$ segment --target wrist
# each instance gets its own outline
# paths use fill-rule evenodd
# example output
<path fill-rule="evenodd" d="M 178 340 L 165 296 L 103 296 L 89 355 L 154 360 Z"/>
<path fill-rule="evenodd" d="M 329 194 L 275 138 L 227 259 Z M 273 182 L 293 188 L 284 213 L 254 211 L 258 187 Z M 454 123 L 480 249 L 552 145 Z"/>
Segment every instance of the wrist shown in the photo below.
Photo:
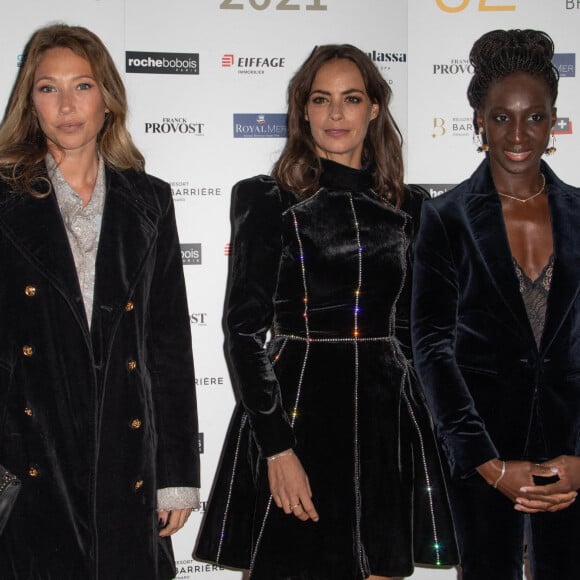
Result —
<path fill-rule="evenodd" d="M 267 457 L 266 459 L 268 463 L 271 463 L 275 461 L 280 458 L 294 455 L 294 453 L 292 449 L 291 448 L 276 454 Z"/>
<path fill-rule="evenodd" d="M 505 476 L 505 462 L 497 457 L 479 466 L 475 469 L 484 480 L 485 480 L 487 484 L 493 487 L 497 487 L 498 482 Z"/>
<path fill-rule="evenodd" d="M 499 476 L 496 479 L 492 485 L 493 485 L 494 489 L 497 489 L 498 485 L 504 476 L 506 472 L 506 463 L 503 459 L 501 462 L 501 467 Z"/>

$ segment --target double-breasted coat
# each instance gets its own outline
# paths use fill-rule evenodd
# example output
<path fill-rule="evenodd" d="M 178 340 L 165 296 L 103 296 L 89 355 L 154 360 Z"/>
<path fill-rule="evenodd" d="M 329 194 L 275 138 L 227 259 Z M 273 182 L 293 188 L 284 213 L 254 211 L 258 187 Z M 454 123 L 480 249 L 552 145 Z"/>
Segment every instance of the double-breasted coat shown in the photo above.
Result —
<path fill-rule="evenodd" d="M 41 198 L 13 191 L 3 182 L 0 188 L 0 462 L 24 482 L 18 501 L 0 541 L 0 576 L 5 580 L 111 580 L 115 579 L 166 580 L 175 574 L 170 540 L 159 540 L 155 490 L 168 487 L 200 487 L 196 405 L 190 331 L 181 257 L 169 185 L 155 178 L 131 170 L 118 172 L 107 169 L 105 202 L 96 263 L 93 316 L 88 326 L 71 250 L 54 193 Z"/>

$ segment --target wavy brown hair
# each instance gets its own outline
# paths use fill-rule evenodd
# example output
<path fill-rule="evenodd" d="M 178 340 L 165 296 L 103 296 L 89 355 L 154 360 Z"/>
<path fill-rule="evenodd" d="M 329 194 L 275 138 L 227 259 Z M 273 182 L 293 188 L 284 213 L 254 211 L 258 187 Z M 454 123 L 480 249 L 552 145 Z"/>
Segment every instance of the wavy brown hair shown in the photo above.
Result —
<path fill-rule="evenodd" d="M 364 141 L 362 158 L 363 164 L 371 164 L 374 181 L 374 190 L 382 197 L 397 206 L 401 205 L 404 193 L 403 184 L 404 174 L 401 133 L 389 110 L 389 104 L 392 97 L 392 92 L 388 84 L 369 57 L 359 49 L 349 44 L 335 45 L 321 45 L 315 49 L 293 77 L 288 88 L 288 138 L 280 157 L 273 167 L 272 174 L 281 186 L 306 197 L 313 194 L 317 189 L 321 171 L 320 161 L 305 113 L 306 108 L 314 78 L 321 67 L 330 60 L 343 59 L 352 61 L 360 71 L 370 101 L 379 105 L 378 115 L 370 124 Z"/>
<path fill-rule="evenodd" d="M 97 139 L 98 152 L 109 167 L 119 170 L 131 168 L 140 171 L 144 170 L 144 158 L 135 145 L 126 127 L 127 101 L 124 85 L 111 56 L 98 36 L 84 27 L 56 24 L 38 29 L 32 36 L 25 47 L 23 61 L 10 97 L 0 129 L 0 176 L 12 184 L 15 189 L 37 195 L 46 188 L 44 160 L 48 150 L 45 136 L 42 132 L 32 105 L 32 91 L 36 70 L 40 57 L 48 50 L 56 48 L 67 48 L 90 63 L 95 80 L 102 94 L 105 105 L 109 111 Z"/>

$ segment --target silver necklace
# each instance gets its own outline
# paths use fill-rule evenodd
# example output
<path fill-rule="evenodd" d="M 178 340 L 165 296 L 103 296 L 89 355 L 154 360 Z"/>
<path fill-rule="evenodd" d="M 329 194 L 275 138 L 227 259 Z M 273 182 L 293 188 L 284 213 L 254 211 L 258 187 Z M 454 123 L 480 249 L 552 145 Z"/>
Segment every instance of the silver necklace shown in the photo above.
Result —
<path fill-rule="evenodd" d="M 537 192 L 526 198 L 522 198 L 508 194 L 497 191 L 498 195 L 515 200 L 522 203 L 526 203 L 540 195 L 544 191 L 546 183 L 545 175 L 541 172 L 542 183 L 541 188 Z"/>

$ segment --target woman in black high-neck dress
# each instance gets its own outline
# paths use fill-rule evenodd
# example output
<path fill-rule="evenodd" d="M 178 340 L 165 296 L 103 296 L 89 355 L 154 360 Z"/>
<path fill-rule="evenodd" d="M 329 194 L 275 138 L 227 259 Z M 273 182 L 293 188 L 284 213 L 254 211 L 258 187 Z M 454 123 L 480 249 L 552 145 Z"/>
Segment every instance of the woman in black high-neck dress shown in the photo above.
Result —
<path fill-rule="evenodd" d="M 367 55 L 350 45 L 318 47 L 294 77 L 289 88 L 289 140 L 271 176 L 259 176 L 237 183 L 232 194 L 233 257 L 225 315 L 233 383 L 239 396 L 195 554 L 198 558 L 249 570 L 251 579 L 320 580 L 384 579 L 412 574 L 414 562 L 442 565 L 455 562 L 456 552 L 446 495 L 429 419 L 409 361 L 408 318 L 409 256 L 424 191 L 404 186 L 400 136 L 388 109 L 391 91 Z"/>

